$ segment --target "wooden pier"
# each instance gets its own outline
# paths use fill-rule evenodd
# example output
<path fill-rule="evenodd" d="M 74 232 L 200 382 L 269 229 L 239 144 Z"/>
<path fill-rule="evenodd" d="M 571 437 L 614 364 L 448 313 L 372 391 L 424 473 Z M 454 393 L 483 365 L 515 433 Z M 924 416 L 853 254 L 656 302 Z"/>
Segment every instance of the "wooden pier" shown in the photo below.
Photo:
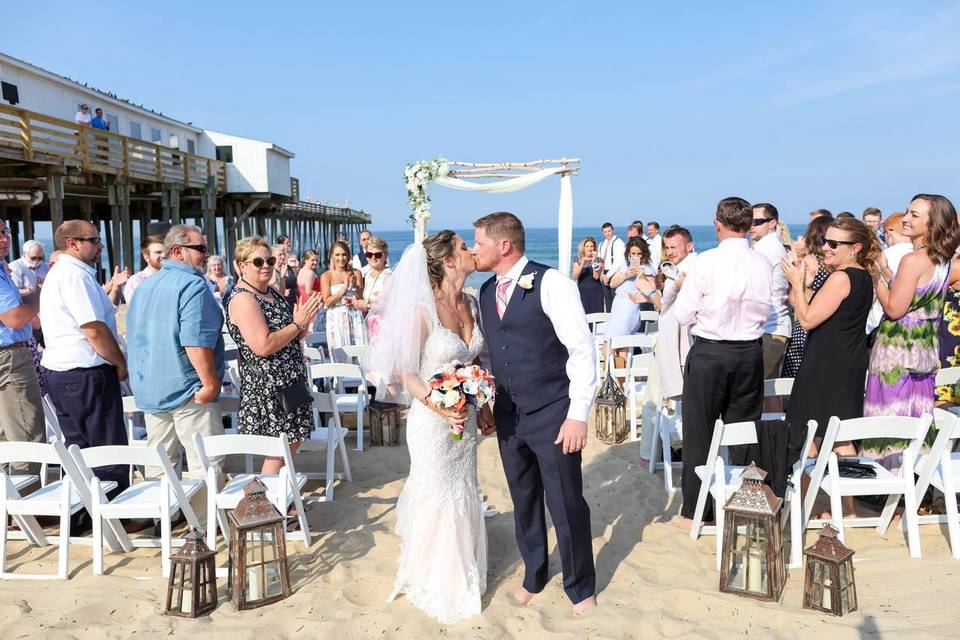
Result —
<path fill-rule="evenodd" d="M 66 219 L 85 218 L 100 227 L 111 272 L 116 264 L 136 271 L 142 267 L 137 239 L 144 237 L 151 222 L 193 222 L 204 228 L 211 251 L 231 260 L 236 240 L 248 234 L 266 235 L 272 242 L 279 234 L 289 235 L 297 252 L 314 247 L 325 256 L 330 242 L 342 236 L 353 242 L 360 229 L 372 222 L 365 212 L 299 201 L 299 182 L 291 177 L 291 197 L 262 193 L 231 193 L 227 191 L 227 163 L 176 149 L 6 105 L 0 103 L 0 216 L 9 222 L 13 257 L 18 257 L 23 242 L 34 237 L 36 222 L 49 221 L 54 229 Z"/>

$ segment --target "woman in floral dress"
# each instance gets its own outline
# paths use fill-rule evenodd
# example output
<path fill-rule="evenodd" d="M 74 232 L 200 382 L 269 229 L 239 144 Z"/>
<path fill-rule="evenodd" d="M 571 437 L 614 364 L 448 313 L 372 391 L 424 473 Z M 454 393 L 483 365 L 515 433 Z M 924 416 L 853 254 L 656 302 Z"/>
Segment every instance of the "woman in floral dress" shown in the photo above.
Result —
<path fill-rule="evenodd" d="M 343 242 L 337 241 L 332 244 L 330 256 L 330 269 L 321 275 L 321 290 L 324 304 L 327 308 L 326 315 L 326 329 L 327 343 L 332 355 L 335 348 L 353 345 L 368 345 L 367 326 L 362 313 L 354 304 L 358 299 L 363 300 L 364 281 L 360 271 L 351 267 L 350 261 L 351 255 L 349 247 Z"/>
<path fill-rule="evenodd" d="M 884 262 L 874 275 L 877 298 L 884 310 L 884 318 L 877 329 L 876 341 L 870 356 L 864 410 L 866 416 L 916 416 L 933 412 L 935 377 L 940 366 L 939 333 L 947 288 L 960 280 L 960 262 L 952 260 L 960 239 L 960 231 L 955 208 L 947 198 L 937 195 L 919 194 L 913 198 L 903 220 L 903 234 L 912 239 L 915 250 L 902 259 L 894 281 L 890 282 L 893 274 Z"/>

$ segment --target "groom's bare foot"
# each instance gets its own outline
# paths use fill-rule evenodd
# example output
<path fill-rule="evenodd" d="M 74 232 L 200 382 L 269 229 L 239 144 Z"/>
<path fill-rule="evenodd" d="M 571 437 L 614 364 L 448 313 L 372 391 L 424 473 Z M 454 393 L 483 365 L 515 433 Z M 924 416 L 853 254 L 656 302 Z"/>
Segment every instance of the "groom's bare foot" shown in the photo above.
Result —
<path fill-rule="evenodd" d="M 592 609 L 596 608 L 597 604 L 595 596 L 591 596 L 583 600 L 573 606 L 572 610 L 575 617 L 582 616 Z"/>
<path fill-rule="evenodd" d="M 526 590 L 524 587 L 520 586 L 515 590 L 513 595 L 515 602 L 519 605 L 523 606 L 529 603 L 532 598 L 533 598 L 534 594 Z"/>

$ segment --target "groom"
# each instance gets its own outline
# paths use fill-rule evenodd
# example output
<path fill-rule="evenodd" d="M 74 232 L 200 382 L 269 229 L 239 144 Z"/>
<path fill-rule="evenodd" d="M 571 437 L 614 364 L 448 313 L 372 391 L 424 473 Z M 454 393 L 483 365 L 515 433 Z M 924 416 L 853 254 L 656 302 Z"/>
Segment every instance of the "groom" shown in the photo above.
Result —
<path fill-rule="evenodd" d="M 564 590 L 573 603 L 576 616 L 595 606 L 595 579 L 589 509 L 582 495 L 581 452 L 587 441 L 587 417 L 596 383 L 593 340 L 588 329 L 576 284 L 556 270 L 526 259 L 523 223 L 512 213 L 498 211 L 476 221 L 474 255 L 478 270 L 496 273 L 481 288 L 479 298 L 481 321 L 497 386 L 492 424 L 481 415 L 479 427 L 485 435 L 495 431 L 514 508 L 517 542 L 524 561 L 525 577 L 514 597 L 523 605 L 544 588 L 548 577 L 548 555 L 545 501 L 554 522 L 562 564 Z"/>

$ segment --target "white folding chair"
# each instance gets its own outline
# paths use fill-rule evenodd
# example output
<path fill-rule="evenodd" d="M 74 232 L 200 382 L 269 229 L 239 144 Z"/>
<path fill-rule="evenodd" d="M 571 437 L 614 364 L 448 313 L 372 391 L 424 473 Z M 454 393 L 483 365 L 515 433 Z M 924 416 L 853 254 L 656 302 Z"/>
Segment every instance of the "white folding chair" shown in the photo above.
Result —
<path fill-rule="evenodd" d="M 55 406 L 48 395 L 44 395 L 42 399 L 42 407 L 44 415 L 47 440 L 48 444 L 58 440 L 62 442 L 65 440 L 56 412 Z M 49 466 L 46 462 L 41 464 L 40 478 L 41 484 L 46 485 L 49 474 Z"/>
<path fill-rule="evenodd" d="M 607 369 L 613 376 L 624 379 L 624 391 L 628 401 L 631 436 L 631 441 L 639 440 L 638 429 L 638 415 L 637 400 L 643 397 L 650 368 L 653 364 L 653 350 L 656 340 L 654 336 L 642 334 L 610 337 L 607 358 Z M 614 358 L 615 350 L 626 349 L 625 366 L 616 368 Z M 638 348 L 641 353 L 634 353 Z"/>
<path fill-rule="evenodd" d="M 599 336 L 603 336 L 605 332 L 606 324 L 609 320 L 610 314 L 607 312 L 587 313 L 585 317 L 592 335 L 596 337 Z"/>
<path fill-rule="evenodd" d="M 160 540 L 162 576 L 169 576 L 172 541 L 172 518 L 179 510 L 192 528 L 203 529 L 188 500 L 204 485 L 202 480 L 179 480 L 162 446 L 153 447 L 145 446 L 100 446 L 81 449 L 74 444 L 68 449 L 78 470 L 89 484 L 92 502 L 93 538 L 93 574 L 101 576 L 103 572 L 103 521 L 117 521 L 121 519 L 159 519 L 161 528 Z M 108 499 L 102 482 L 93 474 L 93 468 L 120 465 L 163 468 L 161 478 L 133 484 L 112 499 Z M 156 546 L 156 538 L 139 538 L 132 541 L 132 546 Z"/>
<path fill-rule="evenodd" d="M 322 346 L 313 347 L 303 346 L 303 352 L 305 357 L 310 364 L 326 362 L 327 359 Z"/>
<path fill-rule="evenodd" d="M 675 400 L 673 415 L 670 413 L 664 398 L 659 401 L 657 420 L 652 435 L 650 449 L 648 456 L 650 473 L 655 474 L 658 469 L 662 469 L 664 473 L 664 490 L 672 494 L 675 490 L 673 483 L 673 469 L 682 469 L 682 462 L 673 462 L 671 448 L 676 443 L 682 442 L 682 404 L 679 398 Z M 661 446 L 662 462 L 658 462 L 658 444 Z"/>
<path fill-rule="evenodd" d="M 794 382 L 794 378 L 773 378 L 764 380 L 764 398 L 784 397 L 789 398 L 792 392 Z M 765 412 L 761 414 L 761 420 L 770 420 L 785 419 L 785 412 Z"/>
<path fill-rule="evenodd" d="M 917 476 L 915 493 L 918 506 L 930 485 L 943 494 L 946 514 L 918 515 L 918 524 L 946 523 L 953 557 L 960 560 L 960 513 L 958 509 L 957 494 L 960 490 L 960 452 L 952 452 L 953 445 L 960 437 L 960 417 L 953 413 L 939 408 L 934 410 L 934 423 L 938 430 L 937 436 L 929 452 L 919 456 L 916 462 L 915 471 Z M 882 528 L 886 528 L 893 516 L 892 510 L 888 518 L 881 523 Z"/>
<path fill-rule="evenodd" d="M 830 496 L 831 522 L 838 530 L 838 537 L 844 541 L 844 526 L 861 527 L 876 526 L 878 535 L 884 534 L 901 496 L 905 501 L 904 518 L 906 525 L 908 545 L 911 557 L 921 558 L 921 551 L 917 516 L 918 506 L 914 480 L 914 472 L 920 448 L 932 422 L 932 415 L 924 414 L 919 417 L 870 417 L 842 420 L 831 417 L 816 462 L 807 462 L 806 471 L 811 478 L 804 502 L 804 523 L 809 520 L 818 491 L 821 489 Z M 858 457 L 857 461 L 872 468 L 877 476 L 873 478 L 846 478 L 839 475 L 839 460 L 833 449 L 836 442 L 859 440 L 867 438 L 883 438 L 906 439 L 911 442 L 904 451 L 901 467 L 895 475 L 871 458 Z M 871 518 L 843 518 L 841 497 L 862 495 L 888 495 L 881 517 Z"/>
<path fill-rule="evenodd" d="M 641 310 L 639 316 L 640 326 L 643 327 L 643 333 L 646 335 L 652 335 L 658 333 L 658 328 L 660 313 L 659 311 L 651 310 Z"/>
<path fill-rule="evenodd" d="M 142 412 L 137 405 L 135 397 L 131 395 L 122 397 L 123 411 L 127 429 L 128 444 L 134 445 L 145 445 L 147 442 L 146 430 Z"/>
<path fill-rule="evenodd" d="M 254 477 L 258 477 L 267 488 L 267 496 L 285 518 L 291 505 L 295 506 L 301 532 L 292 532 L 286 537 L 302 539 L 307 547 L 312 543 L 303 502 L 300 493 L 307 481 L 306 475 L 296 472 L 286 434 L 276 437 L 253 435 L 227 435 L 203 436 L 195 434 L 195 443 L 205 476 L 207 488 L 207 544 L 210 549 L 216 550 L 217 521 L 226 541 L 230 530 L 226 514 L 227 510 L 233 510 L 244 496 L 243 489 Z M 228 476 L 222 490 L 218 483 L 218 468 L 208 463 L 211 457 L 226 457 L 233 455 L 252 455 L 284 458 L 284 465 L 276 475 L 245 473 Z"/>
<path fill-rule="evenodd" d="M 365 377 L 361 368 L 358 364 L 330 362 L 309 365 L 309 377 L 311 381 L 324 380 L 330 381 L 330 389 L 335 392 L 337 405 L 340 414 L 347 413 L 355 413 L 357 429 L 357 451 L 363 451 L 364 431 L 364 415 L 366 408 L 370 401 L 369 395 L 364 381 Z M 358 381 L 355 392 L 347 393 L 346 388 L 353 381 Z M 318 387 L 317 391 L 324 390 Z"/>
<path fill-rule="evenodd" d="M 332 501 L 334 494 L 334 481 L 342 477 L 348 481 L 352 481 L 352 477 L 344 439 L 349 430 L 341 426 L 339 411 L 336 402 L 336 392 L 327 393 L 312 391 L 314 420 L 315 427 L 309 438 L 301 443 L 300 451 L 326 450 L 326 464 L 324 472 L 304 472 L 303 475 L 310 479 L 326 479 L 325 493 L 321 501 Z M 335 472 L 335 453 L 339 451 L 343 472 L 339 474 Z M 321 426 L 323 422 L 320 416 L 330 414 L 330 419 L 327 426 Z"/>
<path fill-rule="evenodd" d="M 725 513 L 723 507 L 732 494 L 739 489 L 742 483 L 742 473 L 747 467 L 730 465 L 726 459 L 728 447 L 755 444 L 758 440 L 755 422 L 724 424 L 721 420 L 717 420 L 708 453 L 707 463 L 696 467 L 695 472 L 701 481 L 690 537 L 695 540 L 702 533 L 714 532 L 716 536 L 716 567 L 720 570 Z M 791 555 L 790 568 L 802 566 L 803 523 L 802 498 L 800 490 L 800 482 L 805 460 L 803 453 L 794 465 L 788 481 L 782 518 L 791 520 Z M 712 496 L 715 502 L 716 525 L 712 527 L 701 525 L 708 495 Z M 808 421 L 803 452 L 808 451 L 816 431 L 816 421 Z"/>

